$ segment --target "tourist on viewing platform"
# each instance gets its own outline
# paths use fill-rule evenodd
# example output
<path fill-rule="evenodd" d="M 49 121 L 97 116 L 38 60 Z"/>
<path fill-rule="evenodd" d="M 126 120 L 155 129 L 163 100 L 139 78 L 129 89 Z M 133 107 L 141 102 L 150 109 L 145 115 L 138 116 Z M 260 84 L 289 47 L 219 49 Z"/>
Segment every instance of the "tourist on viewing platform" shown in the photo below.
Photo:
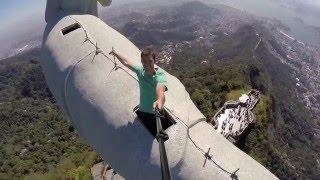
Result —
<path fill-rule="evenodd" d="M 139 118 L 145 125 L 154 136 L 156 132 L 156 123 L 154 111 L 157 109 L 162 110 L 165 102 L 165 97 L 164 92 L 168 90 L 166 77 L 164 71 L 157 67 L 153 67 L 156 59 L 156 53 L 154 49 L 150 47 L 148 47 L 141 52 L 141 61 L 142 65 L 138 64 L 133 64 L 132 61 L 121 55 L 114 50 L 112 50 L 109 54 L 113 55 L 118 58 L 121 63 L 136 73 L 138 77 L 140 90 L 140 99 L 139 110 L 136 112 Z"/>

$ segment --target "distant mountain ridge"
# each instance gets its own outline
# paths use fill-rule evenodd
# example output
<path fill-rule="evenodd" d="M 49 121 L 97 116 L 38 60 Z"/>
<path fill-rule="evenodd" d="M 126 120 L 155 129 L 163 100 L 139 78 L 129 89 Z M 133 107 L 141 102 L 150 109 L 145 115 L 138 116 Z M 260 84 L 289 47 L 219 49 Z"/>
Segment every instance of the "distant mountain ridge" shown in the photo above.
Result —
<path fill-rule="evenodd" d="M 35 49 L 40 48 L 41 44 L 41 42 L 39 41 L 32 41 L 34 42 L 23 43 L 19 46 L 10 50 L 10 51 L 5 53 L 0 56 L 0 62 L 3 59 L 5 59 L 16 56 L 20 54 L 22 54 Z"/>
<path fill-rule="evenodd" d="M 264 115 L 258 115 L 261 120 L 245 142 L 241 146 L 244 150 L 266 166 L 274 173 L 282 179 L 291 178 L 314 178 L 318 176 L 320 168 L 317 162 L 320 144 L 316 136 L 312 135 L 314 132 L 312 126 L 316 126 L 311 118 L 309 110 L 294 96 L 296 87 L 294 72 L 291 67 L 281 61 L 274 53 L 276 48 L 277 40 L 260 22 L 253 20 L 249 22 L 241 17 L 241 12 L 228 13 L 208 6 L 199 2 L 190 2 L 165 10 L 166 15 L 160 11 L 149 17 L 148 21 L 136 19 L 119 27 L 122 32 L 140 47 L 150 44 L 156 45 L 161 54 L 172 57 L 167 67 L 168 71 L 183 79 L 193 99 L 204 114 L 208 117 L 213 115 L 212 109 L 217 108 L 223 98 L 216 95 L 226 91 L 233 91 L 242 87 L 236 84 L 246 84 L 263 92 L 267 100 L 263 101 L 265 110 Z M 207 88 L 213 86 L 211 81 L 206 68 L 220 66 L 221 63 L 236 69 L 240 68 L 243 73 L 238 75 L 238 79 L 232 76 L 233 71 L 228 71 L 231 79 L 225 81 L 232 81 L 218 90 Z M 169 36 L 173 32 L 179 34 L 188 35 L 191 39 L 177 38 Z M 259 41 L 259 38 L 263 39 L 254 53 L 253 50 Z M 204 84 L 195 83 L 190 77 L 191 76 Z M 170 38 L 156 34 L 161 32 Z M 196 11 L 190 8 L 194 6 Z M 233 73 L 239 73 L 237 69 Z M 305 159 L 301 161 L 298 157 Z M 160 27 L 154 30 L 153 27 Z M 219 27 L 220 31 L 215 30 Z M 173 25 L 166 25 L 168 23 Z"/>

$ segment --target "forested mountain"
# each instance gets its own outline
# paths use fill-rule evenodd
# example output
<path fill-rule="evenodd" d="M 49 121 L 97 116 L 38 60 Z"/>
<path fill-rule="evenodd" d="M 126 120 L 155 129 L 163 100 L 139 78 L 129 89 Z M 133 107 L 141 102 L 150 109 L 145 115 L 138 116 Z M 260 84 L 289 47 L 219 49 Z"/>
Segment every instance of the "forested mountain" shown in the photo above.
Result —
<path fill-rule="evenodd" d="M 73 179 L 77 177 L 81 177 L 86 180 L 91 178 L 90 168 L 95 161 L 99 161 L 97 154 L 80 138 L 66 118 L 57 106 L 47 86 L 39 63 L 40 57 L 39 51 L 35 50 L 24 54 L 17 57 L 13 57 L 0 63 L 0 145 L 0 179 L 6 179 L 10 180 L 23 178 L 32 180 L 37 179 Z"/>

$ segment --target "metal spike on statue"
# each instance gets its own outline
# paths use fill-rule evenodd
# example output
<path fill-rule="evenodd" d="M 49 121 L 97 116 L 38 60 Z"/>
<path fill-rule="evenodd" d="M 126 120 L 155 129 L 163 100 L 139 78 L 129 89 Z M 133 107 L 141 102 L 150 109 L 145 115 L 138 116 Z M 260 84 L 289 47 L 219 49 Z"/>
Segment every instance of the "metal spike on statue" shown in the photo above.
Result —
<path fill-rule="evenodd" d="M 117 51 L 140 64 L 140 50 L 124 36 L 97 18 L 97 0 L 47 0 L 46 19 L 47 24 L 43 38 L 42 53 L 43 57 L 42 66 L 47 83 L 59 106 L 68 116 L 72 124 L 89 145 L 98 152 L 105 162 L 111 165 L 113 169 L 126 179 L 161 179 L 161 166 L 158 141 L 144 126 L 139 120 L 134 111 L 139 102 L 139 88 L 135 74 L 125 67 L 118 64 L 109 53 L 113 46 Z M 213 127 L 205 121 L 205 117 L 196 107 L 180 81 L 175 77 L 166 72 L 168 87 L 166 94 L 166 103 L 164 108 L 167 120 L 171 124 L 164 130 L 169 137 L 165 144 L 169 168 L 173 179 L 258 179 L 278 179 L 264 167 L 236 147 L 215 131 Z M 110 0 L 98 0 L 102 5 L 107 6 L 111 4 Z"/>

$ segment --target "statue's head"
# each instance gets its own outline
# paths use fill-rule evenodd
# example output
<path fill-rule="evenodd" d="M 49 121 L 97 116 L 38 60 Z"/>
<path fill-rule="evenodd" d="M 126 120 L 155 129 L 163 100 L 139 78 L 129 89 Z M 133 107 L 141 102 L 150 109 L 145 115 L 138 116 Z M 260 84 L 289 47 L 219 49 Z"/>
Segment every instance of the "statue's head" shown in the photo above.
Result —
<path fill-rule="evenodd" d="M 65 15 L 80 14 L 90 14 L 96 16 L 98 15 L 97 10 L 97 2 L 99 2 L 103 7 L 108 6 L 111 4 L 112 0 L 81 0 L 83 1 L 75 0 L 47 0 L 46 12 L 45 17 L 46 22 L 48 22 L 52 20 L 56 20 L 58 18 L 62 18 L 60 17 Z"/>

